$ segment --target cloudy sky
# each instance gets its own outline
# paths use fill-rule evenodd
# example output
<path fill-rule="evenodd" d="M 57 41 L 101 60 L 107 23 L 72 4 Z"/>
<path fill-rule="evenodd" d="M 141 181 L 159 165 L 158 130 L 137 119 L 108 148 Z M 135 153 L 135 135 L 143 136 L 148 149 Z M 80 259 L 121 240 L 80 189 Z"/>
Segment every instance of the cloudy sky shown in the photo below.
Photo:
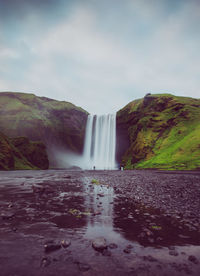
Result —
<path fill-rule="evenodd" d="M 110 113 L 118 110 L 134 99 L 143 97 L 147 93 L 171 93 L 178 95 L 200 98 L 200 0 L 49 0 L 0 0 L 0 91 L 20 91 L 71 102 L 82 107 L 91 113 L 96 114 Z"/>

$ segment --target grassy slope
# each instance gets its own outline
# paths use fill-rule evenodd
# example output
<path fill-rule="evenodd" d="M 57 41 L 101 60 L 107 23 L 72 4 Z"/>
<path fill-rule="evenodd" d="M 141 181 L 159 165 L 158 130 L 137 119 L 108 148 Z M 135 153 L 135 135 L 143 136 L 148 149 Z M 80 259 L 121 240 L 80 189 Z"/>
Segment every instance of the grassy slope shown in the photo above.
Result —
<path fill-rule="evenodd" d="M 37 167 L 30 163 L 25 157 L 14 145 L 8 137 L 1 133 L 0 134 L 0 170 L 10 170 L 17 169 L 15 170 L 26 169 L 37 169 Z"/>
<path fill-rule="evenodd" d="M 178 97 L 168 94 L 154 94 L 130 103 L 118 112 L 118 120 L 128 125 L 128 133 L 130 141 L 130 146 L 123 157 L 122 163 L 127 169 L 136 168 L 152 168 L 175 169 L 191 169 L 200 168 L 200 100 L 183 97 Z"/>
<path fill-rule="evenodd" d="M 49 99 L 44 97 L 38 97 L 33 94 L 6 92 L 0 92 L 0 131 L 1 131 L 10 137 L 22 136 L 26 136 L 35 141 L 41 140 L 46 144 L 67 145 L 68 148 L 75 151 L 80 151 L 82 144 L 87 115 L 87 112 L 71 103 Z"/>

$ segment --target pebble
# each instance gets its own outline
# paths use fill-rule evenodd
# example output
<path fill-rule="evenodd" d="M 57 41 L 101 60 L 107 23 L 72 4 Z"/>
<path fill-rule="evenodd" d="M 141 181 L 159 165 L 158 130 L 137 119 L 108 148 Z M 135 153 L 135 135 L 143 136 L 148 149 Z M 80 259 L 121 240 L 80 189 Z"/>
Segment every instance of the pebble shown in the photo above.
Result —
<path fill-rule="evenodd" d="M 157 260 L 157 259 L 150 255 L 146 256 L 145 256 L 142 258 L 146 261 L 152 262 L 156 262 Z"/>
<path fill-rule="evenodd" d="M 101 251 L 107 248 L 107 246 L 105 238 L 101 237 L 96 238 L 94 241 L 93 239 L 92 246 L 93 248 L 98 251 Z"/>
<path fill-rule="evenodd" d="M 44 267 L 48 267 L 46 266 L 50 265 L 51 261 L 50 258 L 46 257 L 44 257 L 41 261 L 41 266 Z"/>
<path fill-rule="evenodd" d="M 71 242 L 70 240 L 62 240 L 61 242 L 61 246 L 64 248 L 66 248 L 70 246 Z"/>
<path fill-rule="evenodd" d="M 194 264 L 198 264 L 199 262 L 195 256 L 191 255 L 188 257 L 188 260 L 194 263 Z"/>
<path fill-rule="evenodd" d="M 47 242 L 44 246 L 44 248 L 46 253 L 57 250 L 61 248 L 61 244 L 59 243 L 55 243 L 52 241 Z"/>
<path fill-rule="evenodd" d="M 177 251 L 175 250 L 170 250 L 169 253 L 169 255 L 174 256 L 178 256 L 179 255 Z"/>
<path fill-rule="evenodd" d="M 129 254 L 131 253 L 131 249 L 129 248 L 125 248 L 123 251 L 124 253 Z"/>
<path fill-rule="evenodd" d="M 111 249 L 115 249 L 118 248 L 118 245 L 114 243 L 112 243 L 107 246 Z"/>

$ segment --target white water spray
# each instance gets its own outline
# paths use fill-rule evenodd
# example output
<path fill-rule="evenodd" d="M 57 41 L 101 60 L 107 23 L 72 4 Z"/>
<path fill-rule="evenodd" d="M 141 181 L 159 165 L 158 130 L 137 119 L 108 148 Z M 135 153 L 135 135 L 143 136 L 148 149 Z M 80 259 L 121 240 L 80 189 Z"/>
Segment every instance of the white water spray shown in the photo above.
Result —
<path fill-rule="evenodd" d="M 86 169 L 115 169 L 116 167 L 115 155 L 116 147 L 116 114 L 110 114 L 108 115 L 89 115 L 87 120 L 85 140 L 84 149 L 84 154 L 83 152 L 85 166 L 83 167 Z"/>

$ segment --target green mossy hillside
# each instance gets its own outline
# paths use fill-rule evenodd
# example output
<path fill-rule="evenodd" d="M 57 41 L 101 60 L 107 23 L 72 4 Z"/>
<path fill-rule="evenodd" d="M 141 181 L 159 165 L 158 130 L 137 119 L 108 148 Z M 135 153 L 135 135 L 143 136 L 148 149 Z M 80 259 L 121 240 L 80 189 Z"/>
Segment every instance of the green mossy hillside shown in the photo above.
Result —
<path fill-rule="evenodd" d="M 39 142 L 31 142 L 28 138 L 24 137 L 12 138 L 12 139 L 1 133 L 0 134 L 0 170 L 5 170 L 38 169 L 48 169 L 49 164 L 47 155 L 45 147 L 43 143 Z"/>
<path fill-rule="evenodd" d="M 127 130 L 127 136 L 129 140 L 129 145 L 127 149 L 123 154 L 121 163 L 126 169 L 141 168 L 181 169 L 195 169 L 200 168 L 200 100 L 186 97 L 179 97 L 168 94 L 149 94 L 142 99 L 136 100 L 130 103 L 117 113 L 117 124 Z"/>
<path fill-rule="evenodd" d="M 82 153 L 84 139 L 85 129 L 87 118 L 87 112 L 80 108 L 68 102 L 54 100 L 44 97 L 39 97 L 32 94 L 8 92 L 0 92 L 0 131 L 9 137 L 14 137 L 23 136 L 27 137 L 32 141 L 42 141 L 47 146 L 47 150 L 50 158 L 54 160 L 54 156 L 50 151 L 55 148 L 64 148 L 78 153 Z"/>

